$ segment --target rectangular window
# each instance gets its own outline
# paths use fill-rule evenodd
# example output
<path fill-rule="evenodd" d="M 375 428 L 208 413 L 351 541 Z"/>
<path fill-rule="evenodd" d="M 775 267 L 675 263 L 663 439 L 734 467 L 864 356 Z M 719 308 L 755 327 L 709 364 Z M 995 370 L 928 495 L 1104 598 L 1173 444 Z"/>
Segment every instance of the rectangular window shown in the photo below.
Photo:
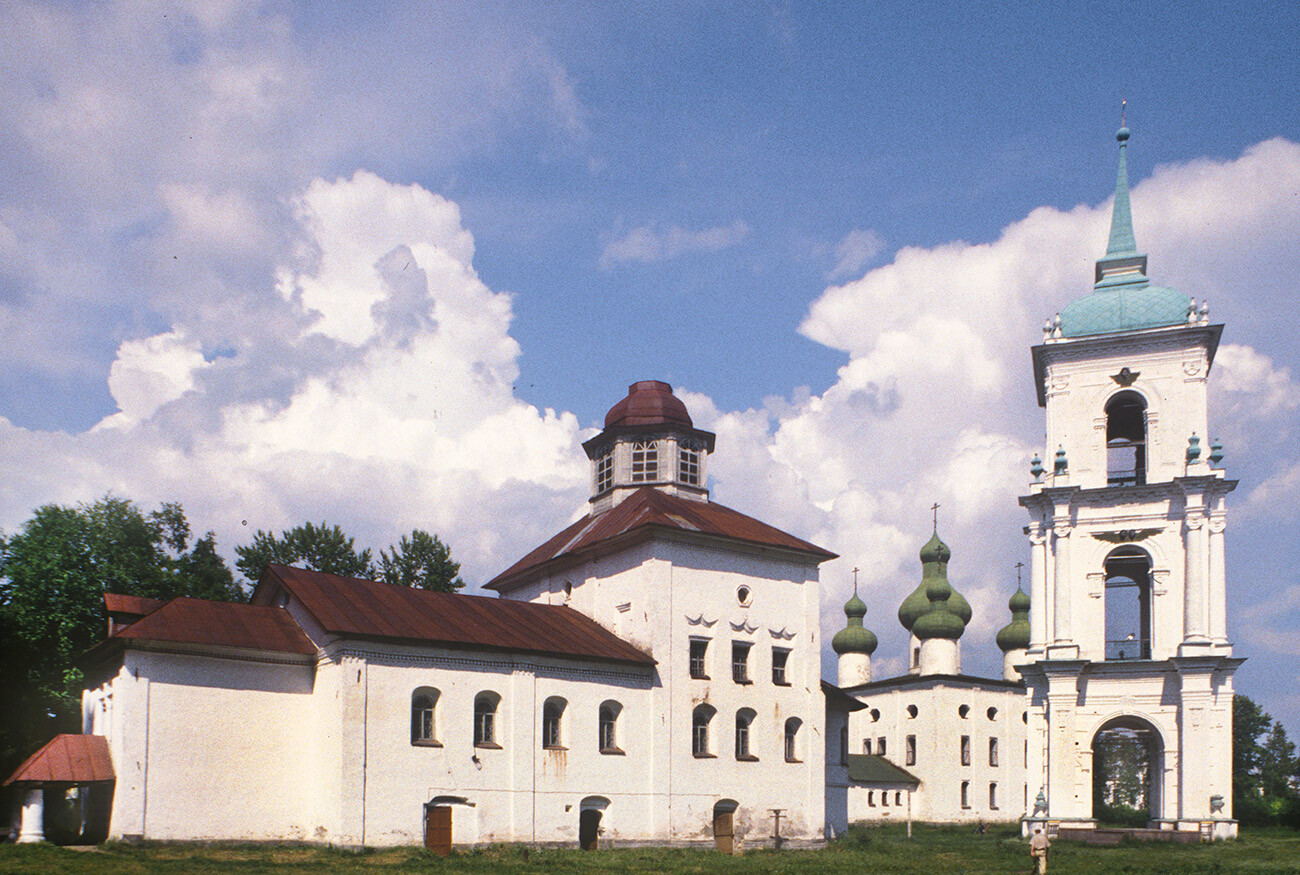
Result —
<path fill-rule="evenodd" d="M 874 791 L 868 791 L 868 803 L 869 807 L 875 807 L 875 796 Z"/>
<path fill-rule="evenodd" d="M 689 668 L 690 677 L 698 679 L 708 679 L 706 659 L 709 641 L 705 639 L 694 639 L 690 639 Z"/>
<path fill-rule="evenodd" d="M 967 809 L 970 807 L 969 802 L 969 781 L 963 781 L 960 786 L 960 801 L 962 809 Z"/>
<path fill-rule="evenodd" d="M 997 795 L 997 785 L 995 781 L 989 785 L 989 808 L 993 810 L 998 810 Z"/>
<path fill-rule="evenodd" d="M 596 493 L 601 493 L 611 488 L 613 483 L 613 448 L 604 448 L 598 458 L 596 472 Z"/>
<path fill-rule="evenodd" d="M 916 764 L 916 735 L 909 735 L 906 737 L 905 756 L 905 765 L 911 766 Z"/>
<path fill-rule="evenodd" d="M 869 738 L 864 738 L 862 746 L 864 755 L 872 755 L 872 740 Z"/>
<path fill-rule="evenodd" d="M 877 737 L 877 754 L 880 756 L 886 756 L 886 741 L 885 737 Z"/>
<path fill-rule="evenodd" d="M 637 442 L 633 444 L 631 479 L 632 483 L 646 483 L 658 480 L 658 448 L 656 442 Z"/>
<path fill-rule="evenodd" d="M 693 443 L 682 443 L 679 450 L 679 465 L 678 478 L 680 482 L 690 485 L 699 485 L 700 478 L 699 465 L 699 447 Z"/>
<path fill-rule="evenodd" d="M 733 680 L 737 683 L 750 683 L 748 668 L 748 657 L 751 644 L 745 642 L 733 642 L 732 653 Z"/>
<path fill-rule="evenodd" d="M 993 767 L 997 767 L 999 764 L 998 739 L 994 737 L 989 739 L 989 766 Z"/>
<path fill-rule="evenodd" d="M 787 679 L 786 671 L 788 659 L 790 652 L 788 649 L 774 647 L 772 654 L 772 679 L 774 684 L 784 686 L 791 685 Z"/>
<path fill-rule="evenodd" d="M 961 765 L 966 766 L 971 765 L 971 754 L 970 735 L 961 735 L 960 749 Z"/>
<path fill-rule="evenodd" d="M 887 807 L 889 806 L 889 795 L 888 791 L 882 791 L 881 798 L 882 806 Z"/>

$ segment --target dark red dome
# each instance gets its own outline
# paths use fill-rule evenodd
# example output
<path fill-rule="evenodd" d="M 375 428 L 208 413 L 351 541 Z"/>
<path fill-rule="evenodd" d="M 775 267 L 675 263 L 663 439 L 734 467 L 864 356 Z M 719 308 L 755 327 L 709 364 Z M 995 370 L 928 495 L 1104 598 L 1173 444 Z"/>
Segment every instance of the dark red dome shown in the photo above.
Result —
<path fill-rule="evenodd" d="M 684 404 L 672 394 L 672 385 L 661 381 L 648 380 L 635 382 L 630 386 L 628 395 L 613 406 L 605 417 L 605 429 L 617 426 L 637 426 L 671 424 L 693 428 L 693 424 Z"/>

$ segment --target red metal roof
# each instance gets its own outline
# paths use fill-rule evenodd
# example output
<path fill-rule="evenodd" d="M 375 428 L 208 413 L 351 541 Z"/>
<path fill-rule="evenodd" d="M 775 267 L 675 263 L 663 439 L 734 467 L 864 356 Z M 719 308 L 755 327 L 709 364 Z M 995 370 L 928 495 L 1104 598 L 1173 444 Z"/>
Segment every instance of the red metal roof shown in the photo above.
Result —
<path fill-rule="evenodd" d="M 278 607 L 211 601 L 180 596 L 169 601 L 153 612 L 116 633 L 112 638 L 218 645 L 309 655 L 317 653 L 317 649 L 286 611 Z"/>
<path fill-rule="evenodd" d="M 615 404 L 608 412 L 605 419 L 605 427 L 671 424 L 693 428 L 693 423 L 682 401 L 673 395 L 671 385 L 663 381 L 647 380 L 630 384 L 628 395 Z"/>
<path fill-rule="evenodd" d="M 35 784 L 50 783 L 81 784 L 114 780 L 115 776 L 106 738 L 95 735 L 59 734 L 28 759 L 5 781 L 5 786 L 15 783 Z"/>
<path fill-rule="evenodd" d="M 151 613 L 166 603 L 166 600 L 105 592 L 103 596 L 107 612 L 111 614 L 128 614 L 142 617 Z"/>
<path fill-rule="evenodd" d="M 488 597 L 434 592 L 278 565 L 268 565 L 253 597 L 254 602 L 269 600 L 276 582 L 293 595 L 327 632 L 343 635 L 499 649 L 642 664 L 655 664 L 651 657 L 613 634 L 590 618 L 570 608 Z"/>
<path fill-rule="evenodd" d="M 591 549 L 605 542 L 634 532 L 649 538 L 654 528 L 699 533 L 760 546 L 772 547 L 809 555 L 819 562 L 837 557 L 833 553 L 717 503 L 694 500 L 672 495 L 651 487 L 643 487 L 614 507 L 594 516 L 589 515 L 570 526 L 525 556 L 486 585 L 490 589 L 508 591 L 522 581 L 529 573 L 574 554 Z"/>

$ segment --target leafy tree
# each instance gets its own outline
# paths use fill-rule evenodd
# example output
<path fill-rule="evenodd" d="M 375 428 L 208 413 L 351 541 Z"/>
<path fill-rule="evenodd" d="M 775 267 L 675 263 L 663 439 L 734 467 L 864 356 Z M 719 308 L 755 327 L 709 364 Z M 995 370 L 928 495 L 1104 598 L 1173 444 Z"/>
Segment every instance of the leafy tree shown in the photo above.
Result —
<path fill-rule="evenodd" d="M 12 766 L 14 757 L 31 749 L 57 731 L 77 731 L 81 678 L 74 661 L 104 636 L 106 620 L 102 597 L 105 591 L 157 598 L 191 595 L 232 600 L 243 596 L 216 550 L 211 532 L 187 551 L 190 529 L 180 505 L 167 503 L 147 515 L 131 501 L 110 496 L 73 508 L 54 505 L 39 507 L 18 533 L 0 541 L 0 637 L 3 701 L 0 711 L 0 765 Z"/>
<path fill-rule="evenodd" d="M 1287 738 L 1286 730 L 1280 723 L 1274 722 L 1260 751 L 1260 782 L 1265 796 L 1277 799 L 1283 799 L 1296 795 L 1291 783 L 1297 774 L 1296 745 Z"/>
<path fill-rule="evenodd" d="M 1233 701 L 1233 755 L 1232 766 L 1234 807 L 1252 795 L 1258 798 L 1261 788 L 1259 775 L 1262 755 L 1262 746 L 1259 739 L 1267 733 L 1272 723 L 1272 718 L 1247 696 L 1236 694 Z"/>
<path fill-rule="evenodd" d="M 273 533 L 258 530 L 250 545 L 236 547 L 238 558 L 235 566 L 250 580 L 256 582 L 268 564 L 290 565 L 352 577 L 373 577 L 375 572 L 369 548 L 358 552 L 354 547 L 354 539 L 344 534 L 338 525 L 331 526 L 322 521 L 318 526 L 308 522 L 292 529 L 286 530 L 277 538 Z"/>
<path fill-rule="evenodd" d="M 464 587 L 464 582 L 459 576 L 460 564 L 451 559 L 450 548 L 436 536 L 415 528 L 409 538 L 403 535 L 398 544 L 387 550 L 380 550 L 379 578 L 387 583 L 442 592 L 454 592 Z"/>

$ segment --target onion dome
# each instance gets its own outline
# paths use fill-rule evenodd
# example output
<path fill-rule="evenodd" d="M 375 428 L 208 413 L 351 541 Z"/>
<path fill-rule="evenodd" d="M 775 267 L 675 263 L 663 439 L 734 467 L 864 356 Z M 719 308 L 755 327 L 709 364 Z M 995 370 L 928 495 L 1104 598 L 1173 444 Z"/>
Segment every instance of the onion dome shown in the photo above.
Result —
<path fill-rule="evenodd" d="M 997 645 L 1004 653 L 1018 649 L 1027 649 L 1030 643 L 1031 631 L 1028 616 L 1031 602 L 1030 597 L 1019 588 L 1007 602 L 1012 614 L 1012 621 L 997 633 L 996 640 Z"/>
<path fill-rule="evenodd" d="M 863 619 L 867 611 L 867 605 L 857 596 L 856 589 L 854 594 L 844 607 L 847 623 L 845 628 L 836 633 L 831 642 L 832 649 L 838 654 L 853 653 L 860 653 L 871 655 L 878 645 L 877 636 L 863 626 Z"/>
<path fill-rule="evenodd" d="M 939 638 L 957 640 L 964 631 L 966 623 L 955 611 L 950 599 L 955 593 L 945 577 L 932 577 L 926 587 L 926 595 L 930 608 L 918 617 L 912 627 L 912 633 L 920 640 Z"/>
<path fill-rule="evenodd" d="M 625 426 L 674 425 L 692 429 L 693 423 L 683 402 L 674 396 L 670 384 L 656 380 L 645 380 L 630 384 L 628 395 L 616 403 L 608 412 L 605 419 L 605 428 Z"/>
<path fill-rule="evenodd" d="M 927 590 L 931 580 L 940 579 L 947 589 L 948 595 L 944 597 L 945 608 L 959 618 L 963 626 L 971 620 L 972 610 L 966 599 L 948 584 L 946 567 L 951 555 L 951 550 L 939 537 L 936 532 L 920 551 L 920 557 L 923 567 L 922 579 L 919 585 L 901 604 L 898 613 L 899 622 L 907 629 L 915 634 L 914 625 L 918 618 L 930 610 L 931 604 Z"/>

